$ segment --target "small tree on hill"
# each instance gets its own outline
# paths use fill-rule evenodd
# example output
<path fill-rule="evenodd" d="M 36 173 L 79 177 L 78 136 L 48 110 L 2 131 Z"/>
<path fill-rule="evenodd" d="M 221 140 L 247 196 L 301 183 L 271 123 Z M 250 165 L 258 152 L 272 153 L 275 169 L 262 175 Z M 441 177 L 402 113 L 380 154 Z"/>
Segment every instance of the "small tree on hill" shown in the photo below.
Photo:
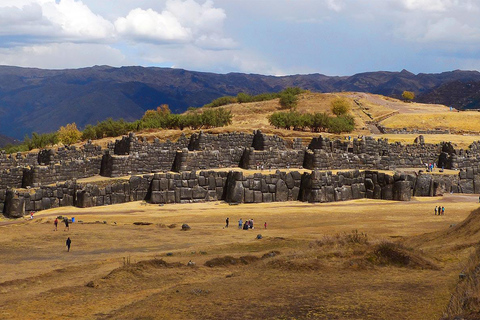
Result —
<path fill-rule="evenodd" d="M 351 107 L 351 105 L 350 101 L 344 98 L 337 98 L 331 101 L 331 112 L 337 116 L 341 116 L 344 115 L 348 113 Z"/>
<path fill-rule="evenodd" d="M 280 96 L 280 104 L 283 110 L 284 109 L 294 109 L 297 105 L 298 101 L 298 97 L 295 95 L 291 93 L 281 93 Z"/>
<path fill-rule="evenodd" d="M 415 96 L 414 92 L 410 91 L 404 91 L 402 94 L 402 98 L 403 98 L 405 102 L 411 102 L 415 97 Z"/>
<path fill-rule="evenodd" d="M 62 125 L 58 131 L 58 137 L 59 141 L 65 145 L 70 145 L 79 141 L 82 136 L 82 134 L 77 128 L 76 123 L 71 123 L 73 124 L 67 124 L 64 128 Z"/>

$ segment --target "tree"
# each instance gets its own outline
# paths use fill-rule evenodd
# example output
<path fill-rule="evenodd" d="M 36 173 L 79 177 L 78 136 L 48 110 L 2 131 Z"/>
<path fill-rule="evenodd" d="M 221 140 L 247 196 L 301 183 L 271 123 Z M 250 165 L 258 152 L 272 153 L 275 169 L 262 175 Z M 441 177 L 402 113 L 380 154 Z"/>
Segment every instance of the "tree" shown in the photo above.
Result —
<path fill-rule="evenodd" d="M 70 145 L 75 143 L 79 141 L 82 136 L 82 133 L 78 130 L 76 124 L 74 123 L 70 123 L 72 124 L 67 124 L 64 128 L 62 125 L 58 131 L 58 140 L 65 145 Z"/>
<path fill-rule="evenodd" d="M 405 102 L 411 102 L 415 97 L 415 96 L 414 92 L 410 91 L 404 91 L 402 94 L 402 98 L 403 98 Z"/>
<path fill-rule="evenodd" d="M 295 108 L 298 102 L 298 97 L 295 95 L 291 93 L 282 93 L 280 96 L 280 104 L 282 107 L 282 109 L 291 109 Z"/>
<path fill-rule="evenodd" d="M 331 101 L 331 112 L 337 116 L 341 116 L 347 114 L 351 107 L 351 105 L 350 101 L 344 98 L 337 98 Z"/>

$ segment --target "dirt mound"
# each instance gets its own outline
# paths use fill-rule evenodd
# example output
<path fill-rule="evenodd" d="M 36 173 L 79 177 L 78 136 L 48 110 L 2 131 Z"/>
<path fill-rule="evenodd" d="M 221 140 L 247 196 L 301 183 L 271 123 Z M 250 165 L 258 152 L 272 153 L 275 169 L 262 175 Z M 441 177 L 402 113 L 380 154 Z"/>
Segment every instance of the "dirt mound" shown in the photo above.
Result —
<path fill-rule="evenodd" d="M 367 255 L 366 260 L 376 265 L 385 266 L 390 265 L 418 269 L 426 269 L 436 270 L 440 269 L 434 263 L 423 257 L 418 253 L 412 250 L 409 250 L 401 245 L 393 242 L 383 242 L 374 247 L 373 253 Z"/>
<path fill-rule="evenodd" d="M 205 262 L 205 266 L 212 267 L 221 267 L 239 265 L 247 265 L 256 262 L 261 259 L 266 259 L 274 257 L 281 253 L 278 251 L 271 251 L 271 252 L 264 254 L 261 258 L 251 255 L 244 256 L 237 258 L 230 256 L 219 257 L 209 260 Z"/>
<path fill-rule="evenodd" d="M 269 268 L 278 269 L 286 271 L 298 272 L 305 271 L 316 271 L 321 270 L 325 268 L 324 264 L 318 259 L 300 259 L 296 260 L 278 259 L 273 261 L 268 262 L 267 265 Z"/>
<path fill-rule="evenodd" d="M 259 258 L 254 256 L 246 256 L 238 258 L 236 258 L 229 256 L 225 256 L 223 257 L 219 257 L 209 260 L 205 262 L 205 266 L 212 267 L 227 266 L 238 265 L 242 265 L 240 264 L 246 265 L 256 261 L 260 259 Z"/>
<path fill-rule="evenodd" d="M 132 275 L 137 277 L 141 276 L 150 269 L 169 268 L 180 267 L 184 266 L 180 263 L 168 263 L 162 259 L 154 259 L 150 260 L 146 260 L 135 263 L 132 264 L 128 262 L 123 266 L 113 270 L 106 276 L 102 279 L 111 279 L 117 277 L 130 276 Z"/>

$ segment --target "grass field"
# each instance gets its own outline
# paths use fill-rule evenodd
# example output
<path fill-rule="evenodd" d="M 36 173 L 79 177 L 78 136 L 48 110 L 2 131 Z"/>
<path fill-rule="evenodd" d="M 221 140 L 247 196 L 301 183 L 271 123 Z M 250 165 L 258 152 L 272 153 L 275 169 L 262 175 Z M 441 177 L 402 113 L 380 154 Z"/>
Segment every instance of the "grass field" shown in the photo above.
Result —
<path fill-rule="evenodd" d="M 446 307 L 461 270 L 477 239 L 476 233 L 460 232 L 458 237 L 442 235 L 467 217 L 478 205 L 476 196 L 448 195 L 435 198 L 416 198 L 411 202 L 361 200 L 324 204 L 312 204 L 295 202 L 229 206 L 222 202 L 157 206 L 136 202 L 113 206 L 83 209 L 68 207 L 39 212 L 33 220 L 12 221 L 0 220 L 0 319 L 48 319 L 61 318 L 96 319 L 438 319 Z M 412 263 L 399 263 L 377 253 L 385 241 L 399 243 L 398 248 Z M 57 214 L 76 218 L 69 231 L 64 231 L 63 224 L 54 232 L 52 223 Z M 254 218 L 256 229 L 247 231 L 238 230 L 236 220 Z M 446 216 L 433 216 L 434 205 L 445 205 Z M 72 240 L 72 252 L 66 252 L 65 241 L 68 235 Z M 180 231 L 182 223 L 188 223 L 193 228 L 189 231 Z M 225 217 L 230 217 L 230 228 L 224 228 Z M 151 225 L 134 225 L 133 222 L 147 222 Z M 186 266 L 191 259 L 196 266 Z M 264 238 L 255 239 L 259 233 Z M 262 229 L 265 221 L 268 229 Z"/>

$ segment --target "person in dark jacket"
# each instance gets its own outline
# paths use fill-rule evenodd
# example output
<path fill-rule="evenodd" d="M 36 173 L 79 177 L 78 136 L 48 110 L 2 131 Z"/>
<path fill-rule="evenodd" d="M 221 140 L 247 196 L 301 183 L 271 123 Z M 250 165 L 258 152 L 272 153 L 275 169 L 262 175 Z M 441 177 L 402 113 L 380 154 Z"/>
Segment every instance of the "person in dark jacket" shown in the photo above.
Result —
<path fill-rule="evenodd" d="M 68 252 L 69 252 L 71 244 L 71 239 L 68 237 L 66 241 L 67 251 Z"/>

